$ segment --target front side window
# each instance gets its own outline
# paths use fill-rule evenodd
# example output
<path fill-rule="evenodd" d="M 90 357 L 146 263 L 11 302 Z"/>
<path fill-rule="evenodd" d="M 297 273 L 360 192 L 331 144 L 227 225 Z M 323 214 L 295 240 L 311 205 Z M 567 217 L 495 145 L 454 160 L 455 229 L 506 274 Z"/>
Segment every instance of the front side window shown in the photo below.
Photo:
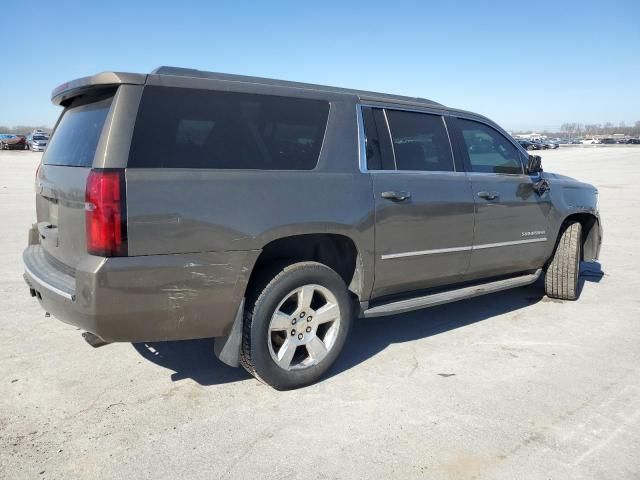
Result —
<path fill-rule="evenodd" d="M 454 171 L 453 160 L 448 135 L 442 117 L 438 115 L 392 110 L 386 110 L 387 118 L 392 139 L 397 169 L 408 171 Z"/>
<path fill-rule="evenodd" d="M 502 134 L 485 124 L 465 119 L 458 119 L 458 124 L 461 130 L 468 156 L 472 172 L 511 174 L 523 174 L 519 150 Z"/>
<path fill-rule="evenodd" d="M 229 92 L 148 86 L 144 90 L 134 131 L 129 157 L 128 167 L 149 168 L 253 169 L 270 170 L 313 170 L 317 164 L 328 118 L 329 102 L 320 100 Z"/>

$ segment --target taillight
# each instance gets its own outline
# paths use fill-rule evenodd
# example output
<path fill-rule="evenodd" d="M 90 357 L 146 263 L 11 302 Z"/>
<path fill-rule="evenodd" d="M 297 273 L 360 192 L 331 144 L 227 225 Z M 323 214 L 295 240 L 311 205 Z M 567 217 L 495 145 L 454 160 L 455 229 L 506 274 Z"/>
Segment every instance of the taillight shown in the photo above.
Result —
<path fill-rule="evenodd" d="M 92 169 L 87 179 L 85 198 L 86 222 L 86 236 L 88 253 L 99 256 L 127 256 L 126 205 L 126 194 L 124 169 Z"/>

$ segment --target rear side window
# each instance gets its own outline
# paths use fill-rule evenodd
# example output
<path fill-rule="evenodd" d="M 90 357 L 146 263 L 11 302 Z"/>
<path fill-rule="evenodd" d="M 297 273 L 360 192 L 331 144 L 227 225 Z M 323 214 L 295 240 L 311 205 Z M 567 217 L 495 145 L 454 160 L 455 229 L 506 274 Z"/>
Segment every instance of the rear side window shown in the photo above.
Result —
<path fill-rule="evenodd" d="M 471 171 L 476 172 L 514 174 L 522 174 L 523 170 L 519 151 L 506 137 L 487 125 L 470 120 L 458 119 L 459 124 L 470 161 Z"/>
<path fill-rule="evenodd" d="M 315 169 L 325 133 L 330 103 L 321 100 L 203 90 L 147 86 L 144 91 L 133 135 L 128 164 L 130 168 L 191 168 L 216 169 L 307 170 Z"/>
<path fill-rule="evenodd" d="M 387 118 L 392 139 L 396 162 L 397 170 L 416 171 L 454 171 L 453 160 L 450 143 L 442 117 L 437 115 L 391 110 L 386 110 Z"/>
<path fill-rule="evenodd" d="M 64 111 L 52 137 L 49 142 L 42 161 L 48 165 L 55 165 L 91 168 L 96 150 L 113 97 L 105 99 L 88 103 L 86 99 L 79 99 Z M 35 141 L 40 137 L 34 137 Z"/>

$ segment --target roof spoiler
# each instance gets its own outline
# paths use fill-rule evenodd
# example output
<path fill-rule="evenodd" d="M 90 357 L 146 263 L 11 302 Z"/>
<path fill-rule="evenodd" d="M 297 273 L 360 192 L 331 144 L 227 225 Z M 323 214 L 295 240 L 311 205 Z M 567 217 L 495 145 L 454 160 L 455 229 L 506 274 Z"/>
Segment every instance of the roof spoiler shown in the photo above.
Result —
<path fill-rule="evenodd" d="M 147 75 L 143 74 L 116 72 L 103 72 L 92 76 L 84 77 L 61 84 L 52 91 L 51 96 L 51 100 L 54 105 L 64 105 L 68 100 L 81 94 L 87 90 L 101 87 L 114 86 L 125 84 L 138 85 L 143 85 L 146 81 Z"/>

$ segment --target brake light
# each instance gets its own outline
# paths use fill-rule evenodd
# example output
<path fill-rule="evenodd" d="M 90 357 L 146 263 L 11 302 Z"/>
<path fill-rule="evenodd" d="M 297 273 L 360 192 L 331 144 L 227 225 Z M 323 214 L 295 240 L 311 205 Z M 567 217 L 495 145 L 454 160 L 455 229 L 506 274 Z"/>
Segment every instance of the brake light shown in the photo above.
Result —
<path fill-rule="evenodd" d="M 87 179 L 85 198 L 86 222 L 86 236 L 88 253 L 99 256 L 127 256 L 126 205 L 125 177 L 123 169 L 92 169 Z"/>

